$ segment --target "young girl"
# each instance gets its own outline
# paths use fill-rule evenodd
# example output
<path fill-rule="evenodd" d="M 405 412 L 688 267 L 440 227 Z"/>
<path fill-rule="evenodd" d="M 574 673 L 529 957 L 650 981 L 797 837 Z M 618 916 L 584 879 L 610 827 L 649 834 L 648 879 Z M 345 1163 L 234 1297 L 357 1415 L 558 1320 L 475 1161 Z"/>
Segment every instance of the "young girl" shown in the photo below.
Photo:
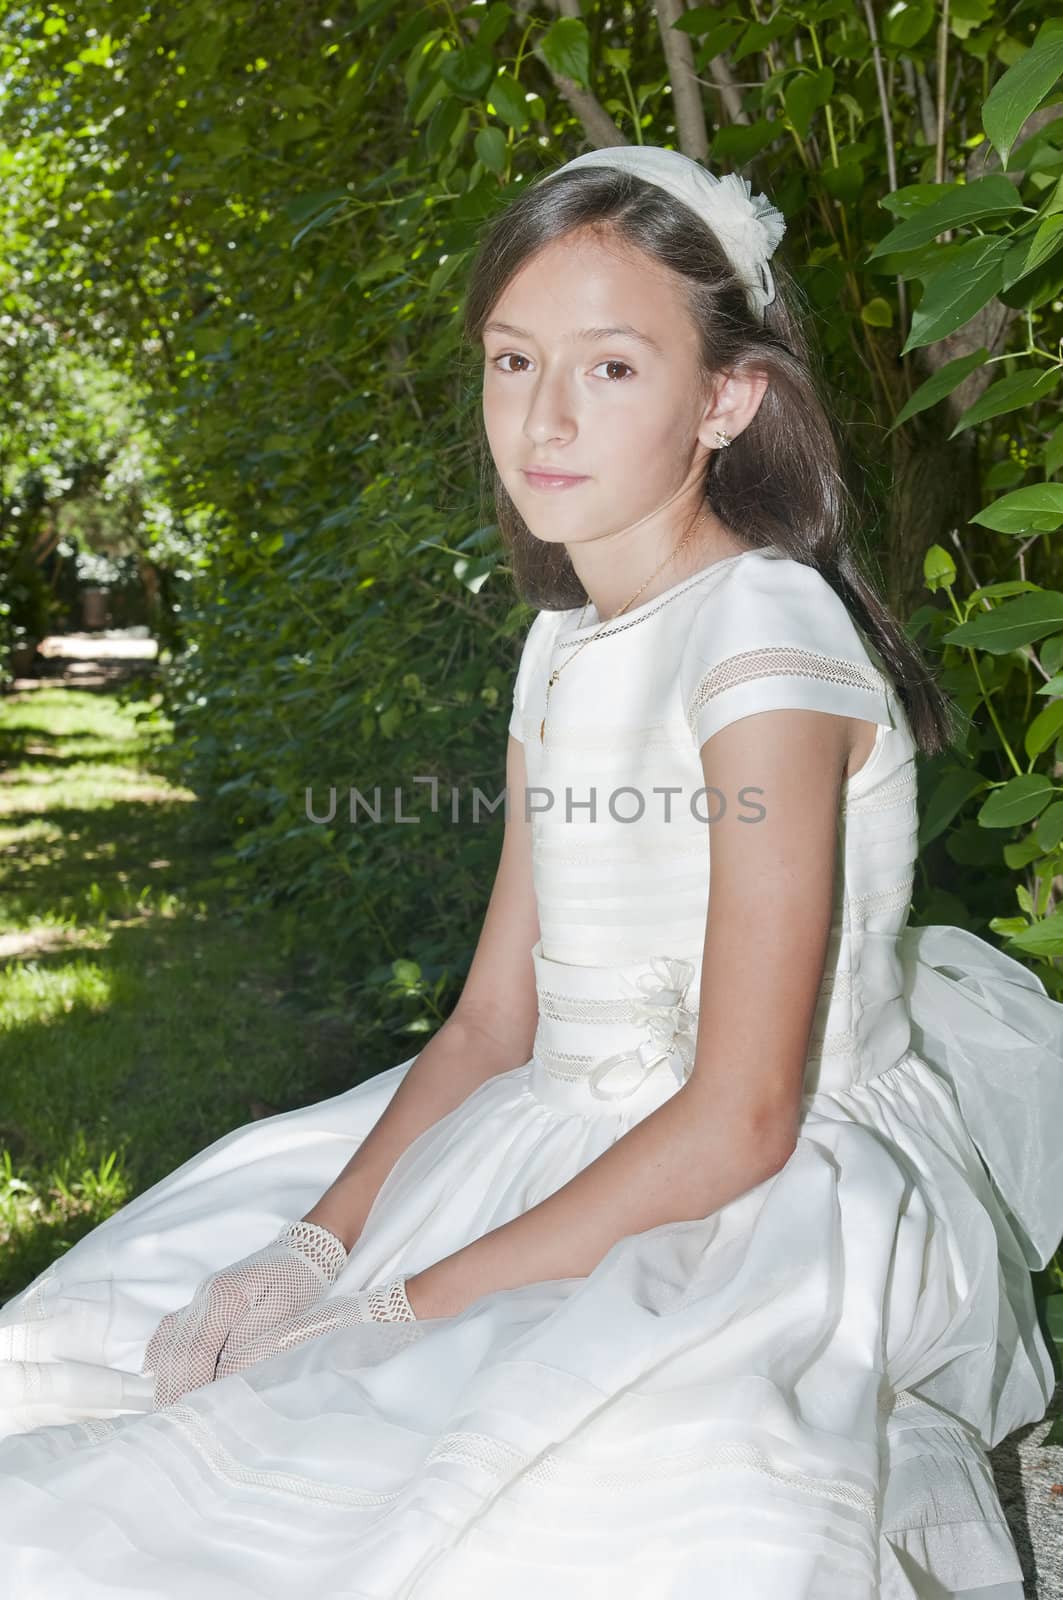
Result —
<path fill-rule="evenodd" d="M 917 848 L 915 754 L 948 742 L 948 703 L 847 549 L 840 461 L 784 274 L 768 267 L 784 224 L 766 198 L 667 149 L 591 151 L 528 188 L 491 229 L 472 271 L 465 331 L 484 348 L 483 404 L 501 526 L 521 592 L 538 606 L 515 679 L 504 844 L 476 955 L 455 1013 L 418 1054 L 341 1096 L 231 1132 L 97 1228 L 0 1313 L 0 1562 L 9 1599 L 289 1600 L 294 1592 L 362 1600 L 704 1600 L 1022 1599 L 1022 1576 L 984 1452 L 1045 1412 L 1055 1379 L 1029 1283 L 1063 1234 L 1063 1010 L 1025 968 L 958 927 L 906 927 Z"/>

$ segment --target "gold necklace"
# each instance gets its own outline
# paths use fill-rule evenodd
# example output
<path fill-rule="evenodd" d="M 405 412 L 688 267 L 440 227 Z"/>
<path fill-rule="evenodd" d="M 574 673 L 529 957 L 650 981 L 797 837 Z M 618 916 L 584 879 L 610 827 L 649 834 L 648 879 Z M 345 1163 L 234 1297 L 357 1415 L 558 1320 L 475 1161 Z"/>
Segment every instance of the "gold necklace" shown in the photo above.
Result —
<path fill-rule="evenodd" d="M 605 627 L 630 608 L 649 584 L 680 551 L 691 537 L 693 526 L 691 526 L 675 548 L 649 577 L 631 599 L 610 617 L 604 620 L 597 632 L 581 643 L 569 658 L 553 670 L 547 682 L 544 712 L 540 727 L 540 743 L 545 744 L 545 725 L 550 693 L 562 670 L 579 654 L 580 650 L 599 636 Z M 583 625 L 583 619 L 590 599 L 584 603 L 577 629 Z"/>

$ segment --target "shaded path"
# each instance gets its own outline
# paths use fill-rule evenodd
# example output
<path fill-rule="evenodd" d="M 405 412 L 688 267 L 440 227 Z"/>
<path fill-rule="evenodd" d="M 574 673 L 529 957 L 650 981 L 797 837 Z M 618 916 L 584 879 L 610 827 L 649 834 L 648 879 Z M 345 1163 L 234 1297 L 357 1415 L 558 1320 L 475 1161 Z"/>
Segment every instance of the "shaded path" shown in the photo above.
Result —
<path fill-rule="evenodd" d="M 39 641 L 32 665 L 31 675 L 16 678 L 10 688 L 13 693 L 30 692 L 42 683 L 60 681 L 69 685 L 87 689 L 108 687 L 143 673 L 156 671 L 159 644 L 143 626 L 90 632 L 74 632 L 49 635 Z"/>

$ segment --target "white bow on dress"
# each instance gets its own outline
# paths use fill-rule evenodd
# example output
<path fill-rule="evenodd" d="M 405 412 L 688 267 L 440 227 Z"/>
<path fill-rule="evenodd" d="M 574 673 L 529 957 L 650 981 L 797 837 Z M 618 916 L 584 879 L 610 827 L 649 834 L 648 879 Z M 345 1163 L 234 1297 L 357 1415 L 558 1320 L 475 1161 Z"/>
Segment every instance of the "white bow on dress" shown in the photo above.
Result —
<path fill-rule="evenodd" d="M 651 971 L 641 975 L 635 984 L 624 978 L 634 997 L 629 1014 L 631 1022 L 647 1026 L 650 1037 L 635 1049 L 615 1054 L 598 1063 L 590 1074 L 587 1086 L 596 1098 L 610 1100 L 627 1098 L 637 1090 L 662 1063 L 677 1055 L 680 1060 L 672 1066 L 680 1086 L 687 1081 L 693 1068 L 698 1014 L 688 1009 L 684 1001 L 694 970 L 692 963 L 677 958 L 660 957 L 650 960 Z M 601 1084 L 611 1074 L 615 1079 L 612 1089 L 603 1090 Z"/>

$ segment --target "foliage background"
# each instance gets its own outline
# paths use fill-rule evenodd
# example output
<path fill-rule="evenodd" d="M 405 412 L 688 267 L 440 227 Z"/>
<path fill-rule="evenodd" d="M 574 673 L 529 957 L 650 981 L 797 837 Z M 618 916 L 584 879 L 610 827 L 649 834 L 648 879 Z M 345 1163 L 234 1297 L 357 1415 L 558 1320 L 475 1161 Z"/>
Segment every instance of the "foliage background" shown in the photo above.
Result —
<path fill-rule="evenodd" d="M 200 797 L 193 824 L 214 852 L 215 884 L 235 913 L 272 909 L 288 943 L 308 954 L 380 1067 L 409 1052 L 402 1034 L 432 1029 L 455 997 L 477 937 L 501 838 L 496 816 L 450 821 L 448 785 L 499 795 L 513 671 L 530 614 L 508 585 L 477 441 L 478 357 L 459 343 L 462 270 L 486 220 L 535 174 L 587 148 L 640 141 L 670 144 L 764 188 L 788 219 L 783 251 L 804 291 L 862 504 L 871 569 L 971 719 L 964 741 L 920 771 L 923 849 L 914 916 L 998 935 L 1062 996 L 1063 620 L 1058 529 L 1063 522 L 1063 427 L 1057 410 L 1063 283 L 1063 23 L 1042 22 L 1039 0 L 810 0 L 606 5 L 597 0 L 414 4 L 412 0 L 229 0 L 224 7 L 87 0 L 78 5 L 0 2 L 0 184 L 0 666 L 62 616 L 39 555 L 66 528 L 91 549 L 150 560 L 164 576 L 156 624 L 165 645 L 162 716 L 172 721 L 171 772 Z M 396 785 L 416 826 L 350 824 L 343 797 L 381 785 L 386 814 Z M 332 785 L 340 796 L 333 824 L 309 820 L 306 791 L 320 810 Z M 387 980 L 409 997 L 401 1024 L 384 998 Z M 438 813 L 414 777 L 439 778 Z"/>

